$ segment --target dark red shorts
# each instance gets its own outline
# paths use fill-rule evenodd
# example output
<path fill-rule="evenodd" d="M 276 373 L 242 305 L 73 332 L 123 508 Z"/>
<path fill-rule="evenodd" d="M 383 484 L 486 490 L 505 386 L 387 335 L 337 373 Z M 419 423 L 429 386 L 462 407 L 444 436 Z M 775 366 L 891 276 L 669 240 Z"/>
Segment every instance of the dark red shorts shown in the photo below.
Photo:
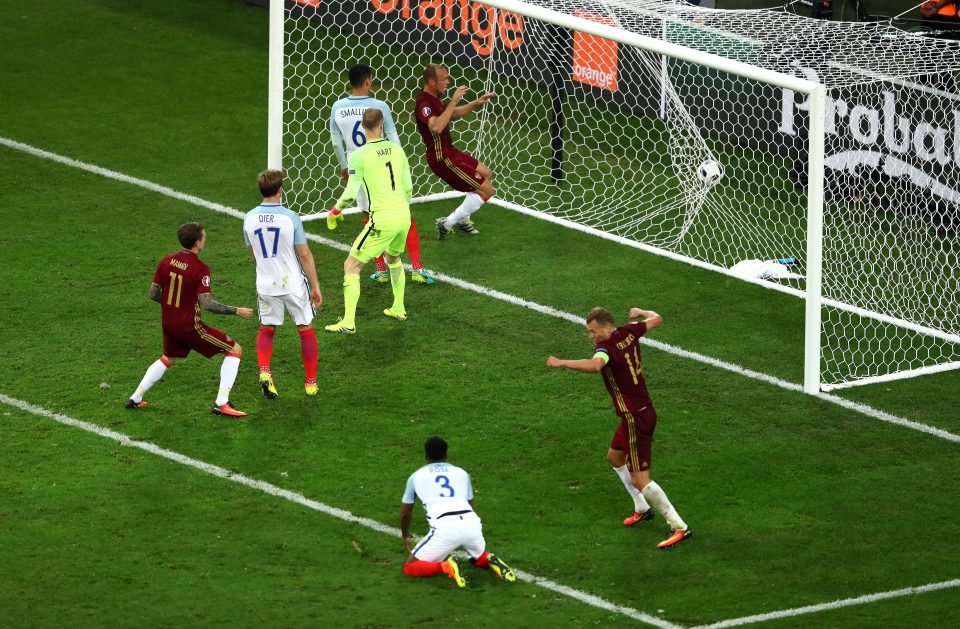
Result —
<path fill-rule="evenodd" d="M 429 162 L 430 169 L 439 177 L 456 190 L 462 192 L 473 192 L 484 182 L 484 178 L 477 170 L 478 160 L 466 153 L 454 150 L 443 153 L 443 161 Z"/>
<path fill-rule="evenodd" d="M 185 358 L 191 350 L 195 351 L 208 358 L 220 353 L 230 352 L 235 344 L 234 340 L 225 333 L 203 323 L 198 323 L 194 329 L 178 330 L 163 329 L 163 352 L 165 356 L 172 358 Z"/>
<path fill-rule="evenodd" d="M 621 422 L 610 443 L 610 449 L 624 452 L 626 456 L 628 469 L 632 472 L 645 471 L 650 469 L 652 439 L 656 424 L 657 417 L 654 408 L 650 405 L 638 411 L 621 416 Z"/>

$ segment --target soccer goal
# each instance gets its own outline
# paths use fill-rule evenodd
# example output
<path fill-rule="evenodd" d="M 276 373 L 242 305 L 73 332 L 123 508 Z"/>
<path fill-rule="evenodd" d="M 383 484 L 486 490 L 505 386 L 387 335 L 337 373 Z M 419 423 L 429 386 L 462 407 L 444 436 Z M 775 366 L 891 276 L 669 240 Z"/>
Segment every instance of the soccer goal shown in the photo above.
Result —
<path fill-rule="evenodd" d="M 454 83 L 495 92 L 498 97 L 476 115 L 456 122 L 457 143 L 495 169 L 497 204 L 805 299 L 804 389 L 811 392 L 960 368 L 960 271 L 957 231 L 960 220 L 960 103 L 953 74 L 960 68 L 958 44 L 905 33 L 886 23 L 859 24 L 807 19 L 785 11 L 717 11 L 668 0 L 487 0 L 368 0 L 273 2 L 271 6 L 269 164 L 288 172 L 287 202 L 303 215 L 324 215 L 341 187 L 328 128 L 331 103 L 347 93 L 346 69 L 359 61 L 375 67 L 376 95 L 391 104 L 402 142 L 409 147 L 417 201 L 454 196 L 425 168 L 411 110 L 427 62 L 447 65 Z M 797 258 L 797 263 L 770 280 L 741 271 L 743 261 Z"/>

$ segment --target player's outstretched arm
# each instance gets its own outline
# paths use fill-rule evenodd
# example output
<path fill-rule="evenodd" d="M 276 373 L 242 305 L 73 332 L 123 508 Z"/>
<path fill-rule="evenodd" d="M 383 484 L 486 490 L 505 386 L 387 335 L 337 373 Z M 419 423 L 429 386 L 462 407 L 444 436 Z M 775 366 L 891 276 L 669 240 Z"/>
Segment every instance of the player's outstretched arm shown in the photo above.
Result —
<path fill-rule="evenodd" d="M 207 311 L 217 314 L 232 315 L 236 315 L 242 318 L 247 319 L 251 318 L 253 311 L 249 308 L 228 306 L 215 301 L 209 293 L 205 293 L 197 296 L 202 308 Z"/>
<path fill-rule="evenodd" d="M 593 373 L 601 371 L 605 365 L 604 361 L 600 358 L 577 359 L 573 360 L 560 359 L 550 355 L 547 360 L 547 366 L 554 368 L 564 368 L 587 373 Z"/>
<path fill-rule="evenodd" d="M 148 298 L 158 303 L 161 303 L 161 295 L 162 289 L 160 285 L 153 282 L 148 293 Z"/>
<path fill-rule="evenodd" d="M 495 96 L 495 93 L 489 92 L 484 94 L 477 99 L 465 105 L 459 106 L 455 109 L 451 119 L 454 120 L 464 117 L 476 109 L 486 104 L 491 98 Z"/>

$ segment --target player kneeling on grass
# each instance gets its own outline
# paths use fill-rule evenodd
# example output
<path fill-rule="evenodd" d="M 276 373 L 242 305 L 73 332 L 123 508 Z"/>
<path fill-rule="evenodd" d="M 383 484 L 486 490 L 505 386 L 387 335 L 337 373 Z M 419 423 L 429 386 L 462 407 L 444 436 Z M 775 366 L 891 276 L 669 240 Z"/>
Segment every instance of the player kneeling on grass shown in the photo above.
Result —
<path fill-rule="evenodd" d="M 424 577 L 444 573 L 462 588 L 466 583 L 452 554 L 457 548 L 464 548 L 474 566 L 490 569 L 498 578 L 510 582 L 515 581 L 515 576 L 510 567 L 486 549 L 481 520 L 473 510 L 473 491 L 469 475 L 464 470 L 446 462 L 448 445 L 441 437 L 429 437 L 424 446 L 427 464 L 409 476 L 402 500 L 400 524 L 404 546 L 410 554 L 404 566 L 404 572 L 411 576 Z M 431 531 L 411 550 L 410 545 L 410 526 L 413 507 L 418 497 L 423 505 Z"/>
<path fill-rule="evenodd" d="M 361 122 L 367 142 L 352 153 L 349 159 L 347 187 L 334 206 L 347 208 L 354 203 L 361 186 L 365 187 L 369 201 L 369 220 L 355 241 L 344 263 L 344 314 L 339 322 L 325 327 L 326 332 L 349 334 L 355 333 L 355 316 L 360 293 L 360 272 L 365 264 L 378 255 L 385 254 L 394 298 L 393 305 L 383 311 L 385 315 L 401 321 L 406 319 L 404 300 L 405 279 L 403 267 L 399 256 L 403 252 L 410 223 L 409 203 L 412 195 L 412 182 L 408 161 L 401 146 L 383 138 L 384 117 L 380 109 L 370 108 L 364 112 Z"/>
<path fill-rule="evenodd" d="M 146 406 L 143 396 L 179 358 L 185 358 L 192 349 L 208 358 L 218 354 L 225 354 L 221 369 L 220 389 L 212 409 L 213 414 L 241 417 L 247 414 L 234 408 L 228 397 L 236 378 L 242 351 L 241 346 L 223 332 L 204 323 L 201 318 L 201 308 L 213 313 L 239 316 L 245 319 L 251 318 L 253 312 L 250 308 L 227 306 L 213 300 L 210 290 L 210 269 L 197 257 L 205 245 L 206 233 L 201 223 L 193 222 L 182 225 L 176 234 L 184 250 L 164 256 L 157 267 L 149 293 L 149 298 L 161 304 L 163 339 L 163 355 L 149 367 L 140 384 L 126 404 L 126 408 L 134 409 Z"/>
<path fill-rule="evenodd" d="M 652 437 L 658 419 L 645 383 L 639 348 L 639 338 L 663 323 L 662 317 L 653 311 L 631 308 L 629 318 L 643 318 L 616 328 L 610 312 L 602 308 L 595 308 L 587 315 L 586 324 L 589 338 L 595 345 L 593 357 L 584 359 L 566 360 L 548 356 L 547 367 L 571 369 L 582 372 L 600 372 L 613 402 L 615 412 L 621 420 L 609 447 L 607 459 L 634 500 L 635 512 L 623 521 L 627 527 L 654 517 L 653 504 L 669 523 L 672 530 L 664 540 L 657 544 L 658 549 L 668 548 L 690 537 L 692 532 L 671 504 L 664 491 L 650 477 Z"/>

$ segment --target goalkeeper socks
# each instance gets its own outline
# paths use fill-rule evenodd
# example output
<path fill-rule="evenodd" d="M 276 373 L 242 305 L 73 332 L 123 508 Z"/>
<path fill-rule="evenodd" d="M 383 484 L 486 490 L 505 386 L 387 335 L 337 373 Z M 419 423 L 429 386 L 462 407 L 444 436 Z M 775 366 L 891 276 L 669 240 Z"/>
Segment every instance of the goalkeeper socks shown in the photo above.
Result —
<path fill-rule="evenodd" d="M 635 506 L 636 513 L 645 513 L 650 507 L 643 495 L 633 484 L 630 472 L 626 464 L 618 468 L 611 468 L 618 476 L 633 499 Z"/>
<path fill-rule="evenodd" d="M 468 193 L 463 201 L 445 220 L 445 226 L 451 227 L 457 223 L 468 219 L 470 215 L 482 206 L 485 201 L 478 193 Z"/>
<path fill-rule="evenodd" d="M 394 297 L 394 301 L 391 308 L 397 312 L 405 312 L 404 302 L 405 282 L 405 276 L 402 262 L 398 261 L 388 265 L 392 290 Z"/>
<path fill-rule="evenodd" d="M 417 577 L 425 577 L 434 575 L 443 572 L 443 562 L 432 562 L 419 560 L 415 560 L 404 564 L 404 571 L 406 575 Z"/>
<path fill-rule="evenodd" d="M 270 373 L 270 366 L 272 354 L 275 329 L 268 327 L 262 327 L 259 332 L 256 343 L 257 358 L 260 372 Z"/>
<path fill-rule="evenodd" d="M 234 384 L 238 371 L 240 360 L 240 356 L 233 353 L 227 353 L 221 366 L 220 375 L 220 386 L 215 403 L 217 406 L 221 406 L 229 401 L 229 394 Z"/>
<path fill-rule="evenodd" d="M 342 321 L 344 325 L 351 328 L 355 327 L 355 320 L 356 310 L 360 294 L 360 278 L 359 274 L 344 275 L 344 315 Z"/>
<path fill-rule="evenodd" d="M 674 530 L 686 530 L 687 526 L 680 516 L 676 512 L 666 495 L 656 482 L 651 481 L 642 491 L 643 496 L 659 511 Z"/>
<path fill-rule="evenodd" d="M 317 372 L 318 358 L 317 339 L 313 328 L 299 331 L 301 346 L 302 357 L 306 375 L 306 382 L 315 382 Z"/>
<path fill-rule="evenodd" d="M 383 254 L 379 256 L 377 258 L 376 256 L 375 261 L 377 272 L 383 272 L 387 271 L 387 266 L 384 260 Z"/>
<path fill-rule="evenodd" d="M 145 394 L 155 383 L 161 379 L 163 375 L 170 365 L 161 357 L 148 368 L 141 382 L 130 399 L 137 403 L 141 402 Z"/>
<path fill-rule="evenodd" d="M 415 223 L 411 216 L 411 221 L 410 228 L 407 235 L 405 244 L 410 257 L 412 268 L 416 271 L 423 269 L 420 254 L 420 242 Z"/>

